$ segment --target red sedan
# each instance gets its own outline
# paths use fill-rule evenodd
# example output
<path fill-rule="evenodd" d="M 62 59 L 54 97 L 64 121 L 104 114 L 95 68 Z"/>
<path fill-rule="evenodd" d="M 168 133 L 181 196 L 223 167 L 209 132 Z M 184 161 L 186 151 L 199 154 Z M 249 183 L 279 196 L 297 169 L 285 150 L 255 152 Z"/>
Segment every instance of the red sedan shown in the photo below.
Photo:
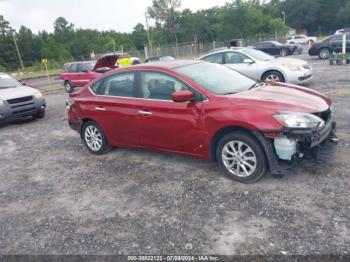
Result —
<path fill-rule="evenodd" d="M 322 161 L 334 151 L 337 140 L 334 130 L 336 126 L 331 117 L 331 102 L 329 98 L 313 90 L 295 85 L 267 82 L 257 82 L 221 65 L 198 61 L 173 61 L 169 62 L 147 64 L 113 70 L 92 82 L 74 94 L 70 94 L 68 119 L 71 128 L 79 132 L 89 151 L 94 154 L 106 153 L 112 147 L 128 147 L 153 149 L 207 159 L 217 160 L 220 165 L 229 177 L 240 182 L 249 182 L 258 181 L 269 169 L 272 174 L 281 173 L 287 167 L 307 156 L 311 156 L 317 161 Z"/>

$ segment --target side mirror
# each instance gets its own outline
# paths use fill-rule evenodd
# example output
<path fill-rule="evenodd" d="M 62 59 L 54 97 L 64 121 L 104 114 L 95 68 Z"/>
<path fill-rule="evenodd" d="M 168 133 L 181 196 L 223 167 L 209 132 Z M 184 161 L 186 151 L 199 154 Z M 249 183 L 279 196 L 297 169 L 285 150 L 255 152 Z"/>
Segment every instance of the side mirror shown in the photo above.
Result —
<path fill-rule="evenodd" d="M 255 62 L 251 59 L 247 58 L 243 60 L 243 63 L 248 64 L 252 64 Z"/>
<path fill-rule="evenodd" d="M 181 90 L 176 92 L 171 95 L 173 101 L 176 102 L 182 102 L 191 101 L 195 98 L 194 97 L 193 93 L 187 90 Z"/>

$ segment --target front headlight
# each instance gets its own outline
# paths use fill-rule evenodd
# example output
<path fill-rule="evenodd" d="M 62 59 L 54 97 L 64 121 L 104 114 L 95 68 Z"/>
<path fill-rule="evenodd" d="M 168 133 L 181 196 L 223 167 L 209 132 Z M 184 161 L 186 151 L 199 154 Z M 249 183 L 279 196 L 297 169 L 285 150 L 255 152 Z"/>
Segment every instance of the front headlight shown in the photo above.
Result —
<path fill-rule="evenodd" d="M 312 114 L 304 113 L 292 112 L 284 111 L 277 115 L 273 115 L 274 119 L 284 126 L 286 127 L 293 128 L 320 128 L 324 126 L 325 124 L 324 120 Z"/>
<path fill-rule="evenodd" d="M 37 98 L 41 98 L 42 97 L 42 93 L 39 91 L 38 91 L 33 95 Z"/>
<path fill-rule="evenodd" d="M 282 66 L 286 68 L 291 71 L 299 71 L 303 69 L 300 67 L 300 66 L 292 64 L 283 64 Z"/>

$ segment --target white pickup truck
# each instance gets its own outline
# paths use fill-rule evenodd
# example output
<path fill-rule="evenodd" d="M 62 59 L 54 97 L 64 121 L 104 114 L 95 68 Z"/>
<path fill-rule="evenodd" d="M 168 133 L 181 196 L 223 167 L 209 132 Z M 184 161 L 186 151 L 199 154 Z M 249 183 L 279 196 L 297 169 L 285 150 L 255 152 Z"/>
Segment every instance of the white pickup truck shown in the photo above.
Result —
<path fill-rule="evenodd" d="M 9 75 L 8 74 L 0 73 L 0 126 L 8 122 L 30 116 L 34 118 L 43 118 L 45 114 L 46 103 L 44 98 L 42 96 L 41 92 L 33 88 L 25 86 Z"/>
<path fill-rule="evenodd" d="M 287 37 L 286 44 L 306 44 L 313 43 L 317 41 L 317 38 L 315 37 L 311 37 L 304 35 L 292 35 Z"/>

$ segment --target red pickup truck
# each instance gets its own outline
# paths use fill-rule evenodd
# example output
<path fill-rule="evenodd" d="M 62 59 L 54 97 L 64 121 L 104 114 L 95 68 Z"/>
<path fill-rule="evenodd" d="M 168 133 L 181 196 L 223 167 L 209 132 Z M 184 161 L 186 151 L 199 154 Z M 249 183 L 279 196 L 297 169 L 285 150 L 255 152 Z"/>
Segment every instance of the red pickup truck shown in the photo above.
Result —
<path fill-rule="evenodd" d="M 64 64 L 63 68 L 63 72 L 60 74 L 59 78 L 63 81 L 65 90 L 69 93 L 73 92 L 75 87 L 81 87 L 85 85 L 105 72 L 116 67 L 116 65 L 119 55 L 108 55 L 103 57 L 96 61 L 87 61 L 73 62 Z"/>

